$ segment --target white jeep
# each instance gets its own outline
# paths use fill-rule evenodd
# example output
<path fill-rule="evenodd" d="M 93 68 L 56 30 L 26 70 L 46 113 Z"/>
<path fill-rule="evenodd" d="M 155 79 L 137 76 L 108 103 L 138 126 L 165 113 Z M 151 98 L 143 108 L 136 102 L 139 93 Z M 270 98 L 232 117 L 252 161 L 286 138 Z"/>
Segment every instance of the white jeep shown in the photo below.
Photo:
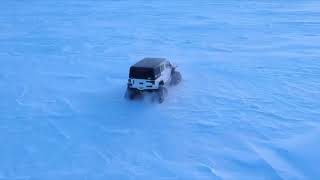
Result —
<path fill-rule="evenodd" d="M 164 58 L 145 58 L 130 67 L 129 77 L 127 86 L 126 97 L 127 98 L 132 100 L 143 92 L 156 92 L 153 98 L 158 98 L 159 103 L 162 103 L 167 93 L 166 87 L 172 85 L 176 85 L 180 82 L 182 78 L 180 73 L 176 71 L 176 66 L 172 65 L 169 61 Z"/>

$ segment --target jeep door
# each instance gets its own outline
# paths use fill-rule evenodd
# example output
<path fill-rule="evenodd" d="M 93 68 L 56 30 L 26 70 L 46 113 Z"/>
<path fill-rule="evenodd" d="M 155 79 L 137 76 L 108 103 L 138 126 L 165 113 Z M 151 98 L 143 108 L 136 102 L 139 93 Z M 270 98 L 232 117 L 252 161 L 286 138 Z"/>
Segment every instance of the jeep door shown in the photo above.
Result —
<path fill-rule="evenodd" d="M 170 81 L 171 75 L 171 67 L 169 63 L 167 62 L 165 63 L 162 65 L 161 65 L 163 69 L 162 74 L 164 77 L 163 76 L 165 83 L 168 83 Z"/>

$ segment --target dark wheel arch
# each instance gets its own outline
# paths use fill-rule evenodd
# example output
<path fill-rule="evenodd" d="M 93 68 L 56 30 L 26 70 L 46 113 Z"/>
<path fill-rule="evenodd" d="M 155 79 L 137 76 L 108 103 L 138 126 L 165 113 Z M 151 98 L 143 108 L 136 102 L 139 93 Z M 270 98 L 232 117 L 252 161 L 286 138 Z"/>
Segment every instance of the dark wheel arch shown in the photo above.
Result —
<path fill-rule="evenodd" d="M 177 85 L 181 82 L 182 78 L 181 73 L 177 71 L 174 71 L 172 74 L 172 78 L 170 84 L 171 85 Z"/>

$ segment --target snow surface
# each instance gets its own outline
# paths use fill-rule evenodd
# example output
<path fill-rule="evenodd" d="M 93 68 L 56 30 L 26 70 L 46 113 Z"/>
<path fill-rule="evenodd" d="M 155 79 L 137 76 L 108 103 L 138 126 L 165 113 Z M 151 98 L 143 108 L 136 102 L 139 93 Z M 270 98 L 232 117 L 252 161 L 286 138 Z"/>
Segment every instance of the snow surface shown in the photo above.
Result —
<path fill-rule="evenodd" d="M 46 0 L 2 0 L 0 8 L 0 180 L 62 180 L 159 179 L 320 179 L 319 163 L 320 159 L 320 119 L 320 0 L 303 0 L 215 0 L 166 1 L 134 0 Z M 178 64 L 184 79 L 182 84 L 169 90 L 169 98 L 162 104 L 152 104 L 146 101 L 128 102 L 123 99 L 130 64 L 146 57 L 166 57 Z"/>

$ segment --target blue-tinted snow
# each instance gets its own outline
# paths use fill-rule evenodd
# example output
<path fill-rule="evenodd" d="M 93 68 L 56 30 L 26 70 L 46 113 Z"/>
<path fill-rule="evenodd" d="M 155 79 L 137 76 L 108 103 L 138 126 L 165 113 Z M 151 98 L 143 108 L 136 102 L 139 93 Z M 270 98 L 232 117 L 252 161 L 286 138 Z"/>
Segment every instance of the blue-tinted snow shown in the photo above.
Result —
<path fill-rule="evenodd" d="M 320 1 L 235 0 L 165 1 L 129 0 L 110 1 L 76 0 L 32 0 L 28 1 L 9 0 L 0 2 L 0 179 L 11 180 L 149 179 L 319 179 L 320 121 Z M 170 89 L 168 99 L 161 105 L 146 102 L 127 102 L 123 98 L 129 65 L 146 56 L 166 57 L 178 64 L 184 80 L 180 86 Z"/>

